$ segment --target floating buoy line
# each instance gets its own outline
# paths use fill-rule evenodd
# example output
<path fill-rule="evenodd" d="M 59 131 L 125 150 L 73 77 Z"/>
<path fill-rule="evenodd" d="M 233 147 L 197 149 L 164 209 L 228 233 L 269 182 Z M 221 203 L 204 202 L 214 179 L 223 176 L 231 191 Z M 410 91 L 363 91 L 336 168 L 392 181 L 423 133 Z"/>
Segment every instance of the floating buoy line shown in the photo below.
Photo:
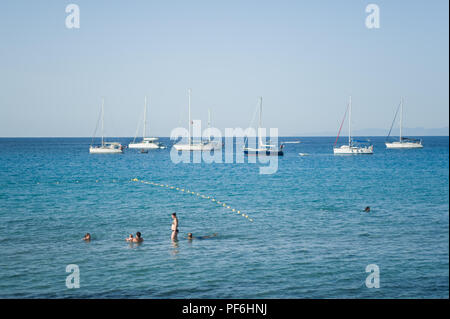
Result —
<path fill-rule="evenodd" d="M 203 199 L 208 200 L 220 206 L 240 215 L 245 218 L 251 222 L 253 222 L 253 219 L 251 218 L 246 214 L 218 200 L 212 196 L 205 195 L 197 192 L 191 191 L 191 190 L 166 184 L 154 183 L 156 182 L 140 180 L 136 178 L 135 178 L 130 181 L 135 182 L 140 182 L 144 184 L 150 185 L 176 191 L 182 192 L 186 194 L 191 194 Z"/>
<path fill-rule="evenodd" d="M 224 208 L 245 218 L 249 221 L 253 223 L 253 219 L 248 215 L 241 211 L 236 209 L 212 196 L 205 195 L 198 192 L 192 191 L 186 188 L 172 186 L 172 185 L 156 183 L 156 182 L 141 180 L 135 178 L 130 180 L 133 182 L 140 182 L 140 183 L 154 186 L 164 188 L 164 189 L 178 191 L 186 194 L 190 194 L 202 199 L 208 200 L 212 203 Z M 42 182 L 35 182 L 35 185 L 65 185 L 64 181 L 53 181 L 48 183 Z M 80 180 L 68 181 L 71 183 L 81 184 Z M 100 183 L 105 181 L 96 179 L 94 183 Z M 117 178 L 112 180 L 113 183 L 120 182 Z"/>

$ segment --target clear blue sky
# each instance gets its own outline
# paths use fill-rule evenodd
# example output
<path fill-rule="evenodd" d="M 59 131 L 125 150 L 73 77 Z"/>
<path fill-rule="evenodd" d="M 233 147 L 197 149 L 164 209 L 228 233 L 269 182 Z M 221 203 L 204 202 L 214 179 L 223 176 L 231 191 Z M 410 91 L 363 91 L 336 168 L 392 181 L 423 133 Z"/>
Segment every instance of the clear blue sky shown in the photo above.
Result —
<path fill-rule="evenodd" d="M 150 98 L 149 122 L 151 135 L 168 136 L 172 128 L 187 124 L 187 88 L 192 88 L 193 118 L 206 120 L 208 107 L 212 109 L 213 125 L 217 127 L 247 127 L 250 123 L 259 95 L 264 97 L 264 126 L 278 127 L 281 135 L 313 135 L 322 132 L 337 132 L 350 93 L 353 97 L 353 126 L 355 130 L 367 128 L 388 128 L 401 95 L 405 97 L 405 127 L 439 128 L 448 126 L 449 106 L 449 21 L 447 0 L 419 1 L 311 1 L 205 1 L 89 1 L 85 0 L 57 1 L 9 1 L 0 1 L 0 136 L 91 136 L 97 120 L 102 96 L 105 97 L 105 134 L 111 136 L 134 136 L 138 120 L 142 113 L 145 94 Z M 81 12 L 81 29 L 65 28 L 65 6 L 70 3 L 78 4 Z M 374 2 L 380 6 L 381 29 L 365 28 L 365 6 Z"/>

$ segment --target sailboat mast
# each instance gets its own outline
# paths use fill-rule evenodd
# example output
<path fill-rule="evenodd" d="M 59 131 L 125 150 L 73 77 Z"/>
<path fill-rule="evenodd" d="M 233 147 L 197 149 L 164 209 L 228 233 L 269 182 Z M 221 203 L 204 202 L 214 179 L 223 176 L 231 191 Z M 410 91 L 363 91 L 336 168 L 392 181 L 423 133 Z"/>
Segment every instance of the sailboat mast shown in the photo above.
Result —
<path fill-rule="evenodd" d="M 400 134 L 399 139 L 400 137 L 400 142 L 402 142 L 402 130 L 403 114 L 403 98 L 401 98 L 400 107 L 401 108 L 400 111 Z"/>
<path fill-rule="evenodd" d="M 262 138 L 260 134 L 259 135 L 260 131 L 260 130 L 262 126 L 262 97 L 260 97 L 259 100 L 260 107 L 259 114 L 259 122 L 258 129 L 259 145 L 261 146 L 263 145 L 262 140 Z"/>
<path fill-rule="evenodd" d="M 349 137 L 348 135 L 349 141 L 349 146 L 351 146 L 351 117 L 352 103 L 352 99 L 350 95 L 349 102 Z"/>
<path fill-rule="evenodd" d="M 146 114 L 147 112 L 147 96 L 145 96 L 145 100 L 144 113 L 144 117 L 143 134 L 143 139 L 145 139 L 146 133 L 147 116 Z"/>
<path fill-rule="evenodd" d="M 210 129 L 211 125 L 211 113 L 209 107 L 208 109 L 208 129 Z M 211 134 L 209 134 L 209 142 L 211 142 Z"/>
<path fill-rule="evenodd" d="M 189 121 L 189 134 L 188 138 L 189 144 L 190 145 L 192 144 L 191 137 L 191 89 L 188 89 L 188 105 Z"/>
<path fill-rule="evenodd" d="M 102 107 L 101 111 L 102 115 L 102 140 L 101 145 L 104 146 L 104 98 L 102 98 Z"/>

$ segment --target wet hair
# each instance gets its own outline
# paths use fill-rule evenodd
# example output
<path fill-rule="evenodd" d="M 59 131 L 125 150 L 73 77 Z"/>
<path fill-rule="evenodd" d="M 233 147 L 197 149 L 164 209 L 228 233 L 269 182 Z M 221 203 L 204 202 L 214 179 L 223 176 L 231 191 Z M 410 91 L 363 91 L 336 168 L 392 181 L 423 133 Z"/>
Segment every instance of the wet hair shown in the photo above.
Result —
<path fill-rule="evenodd" d="M 139 232 L 137 232 L 136 235 L 139 239 L 141 237 L 141 233 Z"/>
<path fill-rule="evenodd" d="M 186 234 L 188 235 L 188 238 L 192 238 L 193 234 L 191 233 Z"/>
<path fill-rule="evenodd" d="M 172 212 L 172 216 L 176 216 L 176 215 L 175 211 L 173 214 Z"/>

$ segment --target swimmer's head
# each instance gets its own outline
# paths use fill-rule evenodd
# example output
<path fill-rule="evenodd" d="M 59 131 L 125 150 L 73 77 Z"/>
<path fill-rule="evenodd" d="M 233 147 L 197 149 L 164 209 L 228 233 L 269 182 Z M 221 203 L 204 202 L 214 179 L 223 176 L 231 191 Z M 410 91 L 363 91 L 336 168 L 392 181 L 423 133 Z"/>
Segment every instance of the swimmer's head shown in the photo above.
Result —
<path fill-rule="evenodd" d="M 130 234 L 129 237 L 132 238 L 133 238 L 133 234 Z"/>
<path fill-rule="evenodd" d="M 139 239 L 141 237 L 141 233 L 139 232 L 137 232 L 136 235 Z"/>
<path fill-rule="evenodd" d="M 187 235 L 188 239 L 192 239 L 193 235 L 192 233 L 188 233 Z"/>
<path fill-rule="evenodd" d="M 176 212 L 172 213 L 172 217 L 175 218 L 176 217 L 176 213 L 174 213 Z"/>

